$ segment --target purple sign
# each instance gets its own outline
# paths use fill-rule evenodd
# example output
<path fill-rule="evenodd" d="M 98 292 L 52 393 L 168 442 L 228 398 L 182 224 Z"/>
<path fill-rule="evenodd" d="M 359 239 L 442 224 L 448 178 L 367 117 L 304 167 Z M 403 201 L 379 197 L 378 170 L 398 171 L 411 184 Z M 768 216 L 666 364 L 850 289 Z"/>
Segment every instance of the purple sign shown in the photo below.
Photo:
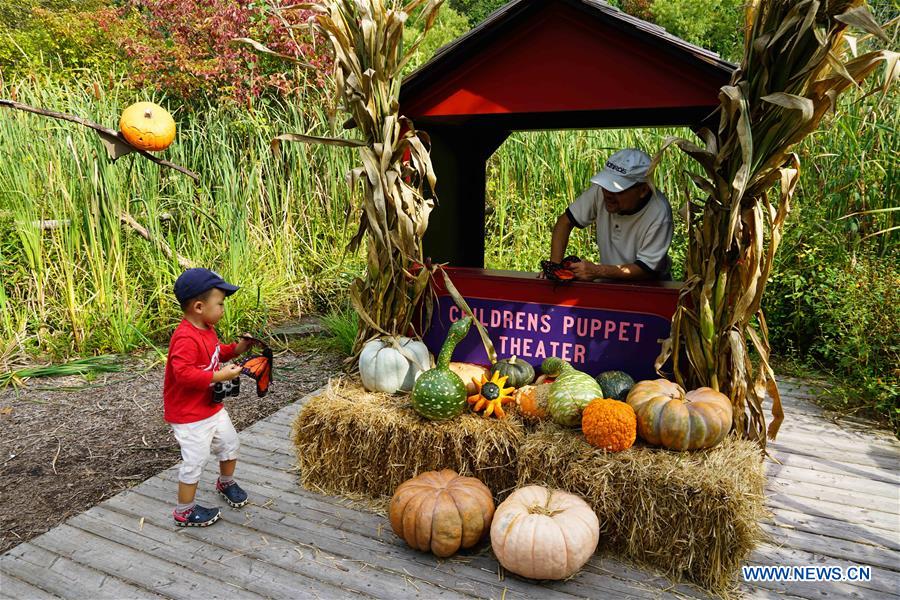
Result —
<path fill-rule="evenodd" d="M 500 359 L 515 356 L 532 364 L 538 372 L 544 358 L 555 356 L 570 362 L 574 368 L 594 376 L 607 370 L 622 370 L 637 380 L 657 378 L 654 363 L 660 351 L 660 342 L 670 334 L 670 321 L 656 315 L 607 309 L 465 297 L 474 314 L 485 327 Z M 459 319 L 462 313 L 449 296 L 440 296 L 436 305 L 430 328 L 424 338 L 426 345 L 437 356 L 451 323 Z M 475 326 L 456 348 L 452 360 L 487 365 L 489 361 Z"/>

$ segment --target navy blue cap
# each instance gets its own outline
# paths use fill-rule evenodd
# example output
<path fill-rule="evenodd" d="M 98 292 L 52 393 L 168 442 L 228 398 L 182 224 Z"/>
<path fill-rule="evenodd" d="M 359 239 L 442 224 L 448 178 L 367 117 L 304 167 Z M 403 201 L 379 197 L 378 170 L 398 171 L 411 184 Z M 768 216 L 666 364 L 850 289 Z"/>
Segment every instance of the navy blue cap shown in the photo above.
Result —
<path fill-rule="evenodd" d="M 192 268 L 186 270 L 179 276 L 174 285 L 174 292 L 179 303 L 183 303 L 204 293 L 211 289 L 216 288 L 222 290 L 226 297 L 232 294 L 240 288 L 227 282 L 218 273 L 204 268 Z"/>

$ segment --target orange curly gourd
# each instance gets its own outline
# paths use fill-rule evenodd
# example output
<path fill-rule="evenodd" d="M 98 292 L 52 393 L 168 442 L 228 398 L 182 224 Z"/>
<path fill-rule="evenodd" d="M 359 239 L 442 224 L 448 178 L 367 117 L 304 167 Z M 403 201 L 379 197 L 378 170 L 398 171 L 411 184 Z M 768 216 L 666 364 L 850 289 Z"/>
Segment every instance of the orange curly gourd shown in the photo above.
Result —
<path fill-rule="evenodd" d="M 583 411 L 582 420 L 582 430 L 588 443 L 594 446 L 614 452 L 622 451 L 632 446 L 636 438 L 637 430 L 637 421 L 634 409 L 626 403 L 612 399 L 597 398 L 591 401 Z"/>

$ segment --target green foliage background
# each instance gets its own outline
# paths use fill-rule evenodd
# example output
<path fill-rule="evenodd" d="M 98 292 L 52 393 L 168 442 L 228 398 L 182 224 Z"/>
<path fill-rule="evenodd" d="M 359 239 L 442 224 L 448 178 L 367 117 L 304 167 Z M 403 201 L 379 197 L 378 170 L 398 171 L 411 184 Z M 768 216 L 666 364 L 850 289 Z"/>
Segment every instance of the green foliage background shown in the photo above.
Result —
<path fill-rule="evenodd" d="M 343 177 L 353 162 L 352 152 L 328 147 L 293 145 L 273 154 L 268 142 L 279 132 L 341 133 L 332 107 L 316 86 L 298 95 L 264 94 L 249 109 L 202 99 L 178 104 L 158 94 L 149 98 L 167 105 L 178 121 L 179 138 L 164 156 L 203 174 L 199 188 L 180 175 L 131 156 L 110 164 L 94 134 L 80 127 L 4 110 L 0 111 L 0 365 L 28 354 L 62 357 L 130 351 L 164 341 L 179 315 L 169 290 L 180 268 L 156 247 L 122 227 L 118 216 L 125 210 L 171 247 L 199 264 L 213 266 L 244 287 L 230 301 L 222 328 L 225 336 L 311 312 L 331 313 L 331 328 L 340 332 L 346 287 L 365 262 L 342 251 L 356 219 Z M 848 410 L 870 410 L 900 424 L 900 241 L 898 201 L 900 103 L 895 92 L 882 99 L 862 91 L 843 97 L 834 116 L 799 148 L 804 172 L 764 303 L 776 355 L 798 366 L 831 376 L 831 402 Z M 116 21 L 118 30 L 101 34 L 93 27 L 113 5 L 102 0 L 17 3 L 0 0 L 0 96 L 81 115 L 114 127 L 122 107 L 149 94 L 128 84 L 124 74 L 134 66 L 120 55 L 114 38 L 140 30 L 140 22 Z M 547 252 L 551 225 L 611 152 L 628 145 L 655 152 L 673 130 L 522 132 L 513 135 L 489 161 L 487 266 L 533 271 Z M 732 0 L 620 0 L 618 7 L 655 20 L 672 32 L 736 61 L 741 35 L 741 4 Z M 502 3 L 498 0 L 451 0 L 409 69 L 415 68 Z M 678 209 L 688 195 L 698 195 L 683 170 L 691 165 L 674 151 L 665 158 L 657 181 Z M 573 251 L 584 256 L 596 256 L 590 230 L 573 238 Z M 677 271 L 685 247 L 683 225 L 679 220 L 672 252 Z M 897 7 L 883 0 L 873 7 L 882 23 L 897 16 Z M 38 224 L 50 219 L 68 222 L 64 228 L 42 229 Z"/>

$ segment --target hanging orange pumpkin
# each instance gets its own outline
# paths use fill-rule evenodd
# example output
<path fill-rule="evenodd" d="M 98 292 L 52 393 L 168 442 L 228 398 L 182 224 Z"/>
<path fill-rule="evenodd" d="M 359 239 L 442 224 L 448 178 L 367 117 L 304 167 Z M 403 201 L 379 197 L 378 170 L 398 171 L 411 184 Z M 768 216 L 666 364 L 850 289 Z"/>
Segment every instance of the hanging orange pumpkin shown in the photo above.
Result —
<path fill-rule="evenodd" d="M 174 140 L 176 129 L 174 119 L 165 109 L 151 102 L 138 102 L 128 107 L 123 111 L 120 121 L 120 130 L 128 143 L 137 148 L 148 151 L 160 151 L 166 149 Z"/>

